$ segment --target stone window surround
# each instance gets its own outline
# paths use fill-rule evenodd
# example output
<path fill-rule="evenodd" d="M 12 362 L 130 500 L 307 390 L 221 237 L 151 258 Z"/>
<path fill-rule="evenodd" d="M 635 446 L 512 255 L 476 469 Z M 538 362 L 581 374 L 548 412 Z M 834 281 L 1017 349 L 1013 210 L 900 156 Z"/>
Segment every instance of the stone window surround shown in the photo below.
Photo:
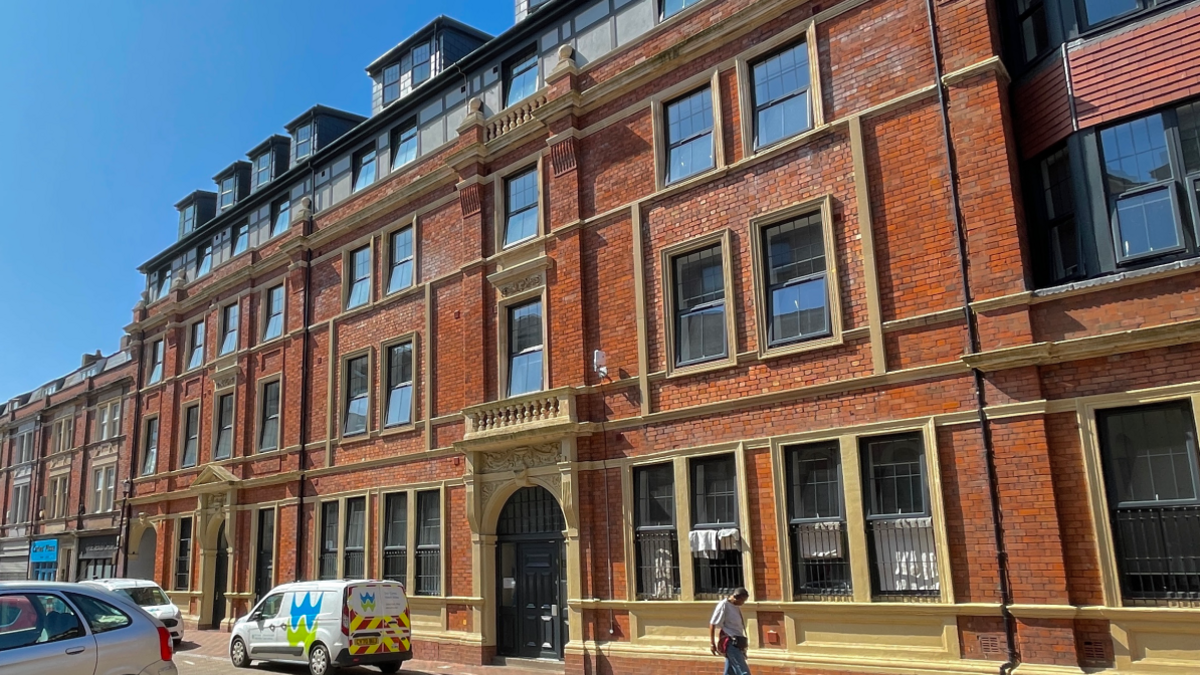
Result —
<path fill-rule="evenodd" d="M 822 95 L 818 43 L 815 22 L 809 19 L 775 35 L 765 41 L 758 43 L 734 57 L 736 76 L 736 87 L 739 111 L 739 130 L 743 157 L 749 157 L 764 152 L 824 126 L 825 114 Z M 753 104 L 753 90 L 754 84 L 752 67 L 757 61 L 802 42 L 807 46 L 810 78 L 809 91 L 810 127 L 800 133 L 780 139 L 772 143 L 755 147 L 755 118 Z"/>
<path fill-rule="evenodd" d="M 667 104 L 708 86 L 712 101 L 713 126 L 711 131 L 713 147 L 713 167 L 670 183 L 669 187 L 674 188 L 708 176 L 714 172 L 724 169 L 726 164 L 723 138 L 723 112 L 720 93 L 720 67 L 714 67 L 658 92 L 650 98 L 653 133 L 653 141 L 655 172 L 655 191 L 660 192 L 667 188 L 667 135 L 665 126 L 665 109 Z"/>
<path fill-rule="evenodd" d="M 381 434 L 412 430 L 417 424 L 419 411 L 418 398 L 420 393 L 419 382 L 420 353 L 419 348 L 419 333 L 415 330 L 385 341 L 380 344 L 378 387 L 380 405 L 378 407 L 379 428 Z M 386 424 L 388 392 L 389 354 L 390 348 L 405 343 L 411 343 L 412 365 L 412 394 L 410 398 L 410 415 L 408 423 L 388 427 Z"/>
<path fill-rule="evenodd" d="M 206 333 L 207 329 L 207 316 L 202 316 L 198 321 L 187 323 L 186 334 L 187 350 L 184 363 L 184 372 L 201 368 L 208 362 L 207 353 L 208 342 Z M 197 324 L 202 326 L 201 331 L 205 333 L 203 343 L 201 344 L 202 354 L 200 363 L 194 367 L 190 367 L 192 353 L 196 346 L 194 329 Z"/>
<path fill-rule="evenodd" d="M 288 335 L 287 323 L 288 319 L 288 288 L 286 272 L 274 278 L 258 284 L 262 287 L 258 292 L 258 309 L 256 313 L 258 321 L 258 328 L 257 332 L 259 345 L 282 339 Z M 269 298 L 271 291 L 281 286 L 283 287 L 283 305 L 281 309 L 282 325 L 280 334 L 270 338 L 264 338 L 269 320 L 268 310 Z"/>
<path fill-rule="evenodd" d="M 517 250 L 529 245 L 533 242 L 545 240 L 547 233 L 547 211 L 544 160 L 548 148 L 519 159 L 491 173 L 490 178 L 493 185 L 493 255 Z M 537 232 L 535 236 L 514 243 L 506 248 L 504 242 L 507 223 L 507 179 L 532 168 L 535 170 L 537 181 Z"/>
<path fill-rule="evenodd" d="M 381 241 L 384 271 L 381 287 L 385 297 L 396 297 L 409 290 L 420 287 L 420 266 L 421 260 L 419 218 L 414 214 L 410 214 L 396 220 L 381 231 Z M 406 228 L 412 228 L 413 252 L 413 261 L 412 283 L 408 286 L 389 294 L 387 290 L 391 284 L 393 245 L 393 235 Z"/>
<path fill-rule="evenodd" d="M 447 541 L 446 536 L 446 499 L 444 485 L 440 483 L 410 484 L 399 488 L 391 488 L 375 493 L 378 525 L 375 529 L 376 534 L 377 550 L 372 552 L 371 558 L 376 562 L 377 576 L 381 577 L 384 563 L 384 546 L 387 524 L 387 496 L 397 494 L 404 494 L 407 505 L 406 510 L 407 517 L 405 537 L 406 554 L 405 589 L 412 589 L 415 597 L 416 579 L 416 555 L 418 536 L 417 497 L 420 493 L 437 492 L 440 506 L 441 526 L 440 546 L 442 554 L 440 558 L 441 565 L 439 573 L 440 579 L 438 595 L 423 595 L 419 597 L 440 598 L 447 597 L 445 584 L 446 580 Z"/>
<path fill-rule="evenodd" d="M 141 423 L 140 444 L 137 460 L 138 460 L 137 473 L 138 477 L 147 477 L 156 475 L 159 461 L 161 459 L 159 450 L 162 446 L 162 431 L 159 412 L 144 415 Z M 148 434 L 151 423 L 158 425 L 155 441 L 155 463 L 150 472 L 144 472 L 146 457 L 149 448 L 148 443 L 150 439 Z"/>
<path fill-rule="evenodd" d="M 214 463 L 227 462 L 237 457 L 238 437 L 238 404 L 237 387 L 231 387 L 214 391 L 212 399 L 213 403 L 212 420 L 209 449 L 210 450 L 209 461 L 204 463 Z M 217 448 L 220 435 L 220 427 L 221 399 L 225 396 L 232 396 L 233 428 L 229 458 L 216 459 Z"/>
<path fill-rule="evenodd" d="M 176 468 L 179 470 L 194 469 L 206 463 L 200 457 L 202 421 L 202 397 L 180 401 L 178 411 L 178 426 L 179 434 L 177 442 L 178 455 L 176 461 Z M 196 453 L 197 454 L 195 463 L 185 466 L 183 462 L 187 440 L 187 412 L 193 407 L 197 408 L 196 417 L 196 432 L 197 436 Z M 161 445 L 161 427 L 160 429 L 160 447 Z"/>
<path fill-rule="evenodd" d="M 337 405 L 338 415 L 336 422 L 338 431 L 337 438 L 341 441 L 352 441 L 372 437 L 377 430 L 373 430 L 371 425 L 372 417 L 371 411 L 378 401 L 375 390 L 378 383 L 378 379 L 375 374 L 375 355 L 372 346 L 367 346 L 352 351 L 339 354 L 338 401 Z M 367 376 L 368 380 L 366 389 L 367 401 L 366 427 L 363 432 L 346 436 L 345 431 L 346 415 L 348 408 L 349 362 L 360 357 L 367 357 Z"/>
<path fill-rule="evenodd" d="M 280 451 L 284 446 L 283 436 L 286 406 L 285 405 L 285 388 L 283 372 L 276 372 L 259 378 L 255 383 L 256 393 L 254 436 L 254 442 L 255 454 L 263 454 Z M 265 449 L 261 447 L 263 429 L 265 422 L 265 388 L 276 381 L 279 385 L 279 395 L 277 420 L 276 443 L 274 448 Z"/>
<path fill-rule="evenodd" d="M 541 302 L 542 346 L 542 388 L 538 391 L 544 391 L 550 388 L 549 377 L 550 369 L 549 314 L 547 287 L 544 282 L 537 287 L 502 297 L 497 302 L 497 340 L 498 386 L 496 394 L 497 400 L 508 399 L 509 371 L 509 308 L 534 300 Z M 513 398 L 532 395 L 536 392 L 529 392 Z"/>
<path fill-rule="evenodd" d="M 736 364 L 737 358 L 736 319 L 737 305 L 731 267 L 732 255 L 731 229 L 725 228 L 685 240 L 663 248 L 660 252 L 660 272 L 665 342 L 666 372 L 668 378 L 715 370 Z M 676 257 L 716 245 L 721 248 L 722 270 L 724 285 L 724 304 L 726 339 L 726 356 L 719 358 L 682 366 L 676 365 L 676 342 L 674 282 L 675 274 L 673 266 Z"/>

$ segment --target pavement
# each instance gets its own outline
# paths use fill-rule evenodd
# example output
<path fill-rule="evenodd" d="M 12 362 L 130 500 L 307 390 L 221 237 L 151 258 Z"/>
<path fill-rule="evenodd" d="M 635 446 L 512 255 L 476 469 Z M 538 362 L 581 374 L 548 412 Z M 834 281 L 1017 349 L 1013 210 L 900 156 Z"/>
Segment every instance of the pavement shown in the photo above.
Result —
<path fill-rule="evenodd" d="M 177 649 L 174 660 L 181 675 L 238 675 L 278 673 L 284 675 L 304 675 L 308 673 L 307 667 L 302 665 L 270 664 L 254 661 L 250 670 L 233 668 L 228 655 L 229 633 L 218 631 L 193 631 L 187 631 L 185 639 Z M 514 667 L 476 666 L 438 662 L 418 661 L 407 661 L 400 672 L 409 675 L 548 675 L 546 670 L 532 670 Z M 360 666 L 336 671 L 341 675 L 379 674 L 377 668 Z"/>

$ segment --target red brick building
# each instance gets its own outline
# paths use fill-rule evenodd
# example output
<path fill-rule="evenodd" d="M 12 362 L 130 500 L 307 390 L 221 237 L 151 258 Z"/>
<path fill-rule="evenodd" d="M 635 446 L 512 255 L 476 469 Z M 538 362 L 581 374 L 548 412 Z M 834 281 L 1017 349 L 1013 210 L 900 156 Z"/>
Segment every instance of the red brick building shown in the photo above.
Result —
<path fill-rule="evenodd" d="M 719 672 L 707 651 L 707 619 L 715 599 L 744 584 L 754 672 L 986 673 L 1017 664 L 1022 673 L 1186 673 L 1200 668 L 1200 506 L 1193 406 L 1200 394 L 1196 365 L 1197 140 L 1194 3 L 1139 0 L 848 0 L 816 3 L 791 0 L 554 0 L 518 4 L 518 25 L 495 39 L 442 17 L 371 63 L 372 116 L 314 107 L 215 177 L 216 189 L 180 201 L 180 241 L 144 264 L 149 288 L 128 329 L 141 358 L 129 461 L 136 475 L 127 505 L 128 574 L 155 577 L 198 626 L 225 627 L 278 582 L 321 577 L 392 577 L 409 588 L 418 657 L 475 663 L 502 657 L 561 659 L 569 673 Z"/>

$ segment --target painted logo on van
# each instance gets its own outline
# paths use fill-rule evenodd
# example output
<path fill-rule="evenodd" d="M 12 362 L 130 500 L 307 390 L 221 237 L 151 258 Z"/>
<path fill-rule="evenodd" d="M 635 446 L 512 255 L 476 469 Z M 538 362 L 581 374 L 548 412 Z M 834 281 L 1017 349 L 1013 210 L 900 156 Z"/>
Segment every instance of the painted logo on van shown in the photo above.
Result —
<path fill-rule="evenodd" d="M 368 593 L 361 593 L 359 599 L 360 599 L 360 603 L 364 611 L 374 611 L 375 607 L 375 595 Z"/>
<path fill-rule="evenodd" d="M 289 646 L 302 646 L 306 654 L 316 636 L 316 625 L 323 597 L 322 593 L 318 592 L 313 594 L 305 593 L 302 600 L 299 593 L 293 596 L 291 607 L 289 624 L 286 631 Z"/>

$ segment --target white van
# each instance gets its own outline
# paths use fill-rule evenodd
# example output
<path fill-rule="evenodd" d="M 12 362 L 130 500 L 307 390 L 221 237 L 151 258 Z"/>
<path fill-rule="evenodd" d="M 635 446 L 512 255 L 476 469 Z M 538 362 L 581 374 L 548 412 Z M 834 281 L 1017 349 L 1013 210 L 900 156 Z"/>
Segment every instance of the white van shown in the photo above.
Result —
<path fill-rule="evenodd" d="M 95 585 L 125 596 L 134 602 L 152 616 L 160 620 L 170 633 L 175 645 L 179 646 L 184 636 L 184 630 L 181 610 L 173 604 L 160 586 L 153 581 L 138 579 L 125 579 L 109 578 L 107 579 L 92 579 L 80 583 Z"/>
<path fill-rule="evenodd" d="M 399 582 L 366 580 L 341 580 L 288 583 L 276 587 L 260 601 L 248 615 L 239 619 L 233 628 L 230 640 L 230 656 L 234 667 L 248 667 L 252 661 L 307 662 L 311 675 L 325 675 L 338 667 L 358 665 L 373 665 L 385 673 L 397 673 L 403 662 L 412 658 L 410 618 L 404 588 Z"/>

